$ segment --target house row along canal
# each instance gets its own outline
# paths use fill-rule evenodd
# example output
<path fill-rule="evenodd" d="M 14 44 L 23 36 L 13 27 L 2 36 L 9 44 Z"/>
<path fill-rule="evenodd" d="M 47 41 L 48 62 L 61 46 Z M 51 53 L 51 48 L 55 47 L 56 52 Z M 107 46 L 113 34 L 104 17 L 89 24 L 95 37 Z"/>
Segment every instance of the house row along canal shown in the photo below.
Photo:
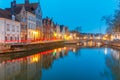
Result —
<path fill-rule="evenodd" d="M 32 51 L 33 52 L 28 52 L 26 53 L 31 55 L 25 55 L 25 53 L 4 54 L 0 54 L 0 80 L 120 80 L 120 66 L 119 62 L 120 60 L 119 55 L 120 57 L 120 51 L 111 48 L 103 47 L 92 47 L 92 48 L 76 46 L 77 45 L 70 45 L 66 46 L 53 49 L 40 52 Z"/>

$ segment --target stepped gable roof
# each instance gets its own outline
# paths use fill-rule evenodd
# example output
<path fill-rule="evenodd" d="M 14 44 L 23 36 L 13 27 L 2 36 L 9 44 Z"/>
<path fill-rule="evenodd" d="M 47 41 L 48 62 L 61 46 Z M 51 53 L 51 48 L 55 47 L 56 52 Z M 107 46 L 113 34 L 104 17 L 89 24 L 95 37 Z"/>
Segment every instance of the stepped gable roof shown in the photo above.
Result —
<path fill-rule="evenodd" d="M 37 8 L 39 4 L 40 3 L 31 3 L 27 5 L 23 4 L 19 4 L 15 5 L 18 7 L 23 6 L 25 6 L 25 9 L 28 11 L 33 13 L 33 10 L 34 12 Z"/>
<path fill-rule="evenodd" d="M 64 27 L 64 25 L 60 25 L 60 32 L 62 32 Z"/>
<path fill-rule="evenodd" d="M 27 11 L 33 13 L 35 11 L 39 4 L 37 3 L 30 3 L 29 5 L 21 4 L 16 4 L 16 7 L 14 8 L 15 14 L 19 14 L 23 6 L 24 6 Z M 6 8 L 5 10 L 9 11 L 11 14 L 11 8 Z"/>
<path fill-rule="evenodd" d="M 17 6 L 14 8 L 15 14 L 19 14 L 22 8 L 22 6 Z M 8 8 L 4 9 L 11 13 L 11 8 Z"/>
<path fill-rule="evenodd" d="M 22 6 L 17 6 L 15 9 L 15 13 L 18 14 L 19 14 L 22 8 Z"/>

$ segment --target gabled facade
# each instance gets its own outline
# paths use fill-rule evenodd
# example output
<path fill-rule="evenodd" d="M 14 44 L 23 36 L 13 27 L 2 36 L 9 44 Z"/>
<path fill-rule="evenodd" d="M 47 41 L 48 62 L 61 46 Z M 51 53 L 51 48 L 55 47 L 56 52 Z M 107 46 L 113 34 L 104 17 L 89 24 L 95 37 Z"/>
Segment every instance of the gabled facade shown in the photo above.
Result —
<path fill-rule="evenodd" d="M 15 17 L 19 20 L 21 27 L 21 36 L 20 34 L 21 38 L 21 42 L 26 42 L 27 40 L 27 11 L 26 11 L 24 6 L 21 6 L 21 9 L 19 13 L 15 15 L 17 16 Z"/>
<path fill-rule="evenodd" d="M 42 38 L 43 36 L 42 37 L 43 33 L 42 20 L 42 12 L 39 1 L 38 3 L 30 3 L 29 0 L 25 0 L 25 4 L 18 4 L 15 6 L 23 6 L 24 5 L 27 12 L 29 12 L 35 15 L 36 17 L 36 29 L 38 33 L 38 39 Z"/>
<path fill-rule="evenodd" d="M 59 37 L 62 39 L 64 39 L 65 33 L 65 26 L 64 25 L 60 25 L 60 33 Z"/>
<path fill-rule="evenodd" d="M 39 39 L 42 39 L 43 37 L 43 31 L 42 18 L 42 11 L 39 3 L 35 11 L 36 19 L 36 27 L 38 34 Z"/>
<path fill-rule="evenodd" d="M 21 24 L 21 42 L 26 42 L 32 40 L 33 40 L 32 36 L 30 35 L 32 34 L 36 35 L 34 34 L 37 33 L 37 37 L 35 37 L 34 40 L 40 40 L 40 37 L 41 39 L 43 34 L 42 31 L 43 33 L 42 24 L 42 13 L 39 2 L 37 3 L 30 3 L 29 0 L 25 0 L 25 4 L 16 4 L 16 0 L 12 1 L 14 2 L 11 2 L 11 8 L 7 8 L 6 10 L 10 12 L 10 13 L 15 15 L 15 16 Z M 34 29 L 30 27 L 33 27 L 34 25 Z"/>
<path fill-rule="evenodd" d="M 43 21 L 43 39 L 46 40 L 52 40 L 54 38 L 54 34 L 53 27 L 54 29 L 54 24 L 52 20 L 53 19 L 51 19 L 47 17 L 48 18 L 44 18 Z"/>

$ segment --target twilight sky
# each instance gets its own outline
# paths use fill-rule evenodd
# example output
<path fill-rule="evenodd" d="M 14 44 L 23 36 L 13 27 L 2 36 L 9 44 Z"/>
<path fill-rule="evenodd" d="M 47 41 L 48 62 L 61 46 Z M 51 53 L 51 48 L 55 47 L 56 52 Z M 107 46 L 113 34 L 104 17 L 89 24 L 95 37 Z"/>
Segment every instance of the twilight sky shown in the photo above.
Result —
<path fill-rule="evenodd" d="M 103 33 L 105 32 L 106 26 L 102 24 L 104 23 L 100 21 L 101 17 L 105 15 L 110 15 L 114 14 L 114 11 L 117 7 L 117 0 L 40 0 L 41 5 L 43 14 L 43 17 L 48 16 L 51 18 L 53 18 L 54 21 L 60 24 L 63 24 L 70 27 L 68 28 L 71 30 L 75 28 L 77 26 L 82 26 L 82 32 L 95 33 L 96 33 L 100 32 L 100 25 L 101 27 L 101 32 Z M 0 8 L 5 8 L 10 6 L 10 2 L 13 0 L 0 0 Z M 16 0 L 18 4 L 19 3 L 24 3 L 24 0 Z M 30 0 L 30 2 L 36 2 L 39 0 Z"/>

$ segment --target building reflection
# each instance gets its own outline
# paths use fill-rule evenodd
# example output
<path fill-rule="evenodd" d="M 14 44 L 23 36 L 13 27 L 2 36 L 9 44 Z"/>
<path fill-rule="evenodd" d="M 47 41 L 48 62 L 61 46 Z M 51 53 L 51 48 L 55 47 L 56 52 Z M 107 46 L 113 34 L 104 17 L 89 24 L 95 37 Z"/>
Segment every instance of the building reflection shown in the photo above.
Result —
<path fill-rule="evenodd" d="M 107 55 L 106 58 L 106 63 L 108 67 L 109 67 L 112 72 L 112 73 L 114 76 L 115 80 L 120 80 L 120 51 L 118 50 L 111 49 L 110 55 Z"/>
<path fill-rule="evenodd" d="M 54 61 L 55 60 L 60 59 L 58 58 L 63 58 L 63 57 L 68 55 L 68 50 L 69 52 L 70 48 L 64 47 L 62 48 L 60 48 L 52 50 L 41 52 L 37 54 L 21 58 L 15 59 L 10 60 L 10 59 L 2 61 L 1 60 L 0 67 L 0 80 L 41 80 L 42 73 L 42 69 L 46 69 L 46 70 L 51 68 Z"/>
<path fill-rule="evenodd" d="M 38 80 L 39 78 L 40 76 L 41 78 L 41 71 L 42 67 L 41 62 L 41 54 L 35 54 L 37 55 L 28 56 L 28 57 L 16 59 L 4 61 L 1 63 L 0 64 L 0 80 Z M 39 73 L 39 76 L 36 75 Z"/>

